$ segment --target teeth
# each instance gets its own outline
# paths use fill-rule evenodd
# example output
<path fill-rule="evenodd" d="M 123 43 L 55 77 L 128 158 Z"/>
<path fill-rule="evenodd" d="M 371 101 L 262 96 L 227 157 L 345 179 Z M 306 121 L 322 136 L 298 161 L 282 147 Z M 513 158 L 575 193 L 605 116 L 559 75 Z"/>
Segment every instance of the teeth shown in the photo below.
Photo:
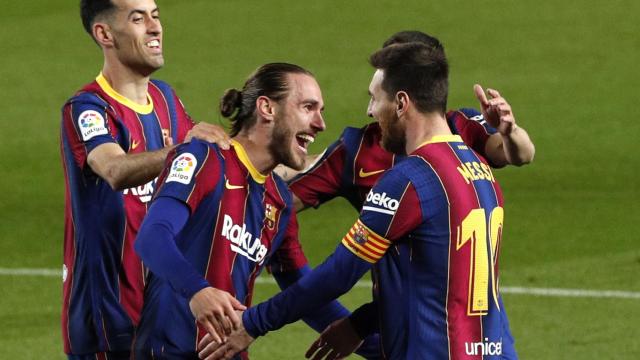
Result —
<path fill-rule="evenodd" d="M 300 135 L 298 135 L 298 139 L 299 138 L 305 141 L 305 142 L 312 143 L 314 142 L 314 137 L 310 135 L 304 134 Z"/>
<path fill-rule="evenodd" d="M 153 40 L 147 43 L 148 48 L 149 47 L 159 47 L 160 45 L 160 44 L 159 40 Z"/>

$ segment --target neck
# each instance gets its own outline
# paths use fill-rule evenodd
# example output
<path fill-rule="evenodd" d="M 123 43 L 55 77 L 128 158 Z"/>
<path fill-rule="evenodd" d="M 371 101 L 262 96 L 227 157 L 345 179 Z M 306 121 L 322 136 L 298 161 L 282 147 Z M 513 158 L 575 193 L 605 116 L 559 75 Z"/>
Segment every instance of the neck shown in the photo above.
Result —
<path fill-rule="evenodd" d="M 406 153 L 410 154 L 416 150 L 421 144 L 430 140 L 435 136 L 442 135 L 451 135 L 452 133 L 447 123 L 446 119 L 442 114 L 435 112 L 425 114 L 417 112 L 410 116 L 406 120 L 406 130 L 405 134 L 406 138 Z"/>
<path fill-rule="evenodd" d="M 245 150 L 250 161 L 257 171 L 265 175 L 271 172 L 277 165 L 269 150 L 269 144 L 270 140 L 264 136 L 267 131 L 260 131 L 256 128 L 260 126 L 253 126 L 251 130 L 241 132 L 232 139 L 239 143 Z"/>
<path fill-rule="evenodd" d="M 102 71 L 103 75 L 115 91 L 134 102 L 141 105 L 147 105 L 148 103 L 147 95 L 148 89 L 148 85 L 150 77 L 142 75 L 125 66 L 121 63 L 116 61 L 109 61 L 106 58 Z"/>

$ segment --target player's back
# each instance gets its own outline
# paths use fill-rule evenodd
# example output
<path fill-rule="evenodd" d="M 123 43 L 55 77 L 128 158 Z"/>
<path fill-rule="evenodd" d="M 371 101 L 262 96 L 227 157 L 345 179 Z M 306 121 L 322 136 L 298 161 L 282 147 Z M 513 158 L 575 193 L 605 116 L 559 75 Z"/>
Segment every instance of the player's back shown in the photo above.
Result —
<path fill-rule="evenodd" d="M 375 266 L 374 273 L 382 327 L 381 331 L 385 354 L 392 359 L 479 359 L 501 354 L 503 331 L 503 319 L 500 313 L 498 292 L 496 287 L 498 274 L 497 265 L 503 218 L 501 191 L 487 163 L 463 143 L 459 137 L 448 137 L 445 141 L 427 143 L 384 175 L 403 179 L 399 182 L 407 185 L 401 189 L 390 189 L 378 197 L 378 208 L 383 198 L 402 198 L 410 191 L 415 197 L 416 208 L 398 208 L 395 217 L 414 217 L 416 212 L 421 214 L 421 222 L 407 233 L 392 226 L 387 233 L 405 233 Z M 398 204 L 389 199 L 386 203 L 389 209 Z M 394 223 L 397 228 L 403 226 L 401 220 Z"/>

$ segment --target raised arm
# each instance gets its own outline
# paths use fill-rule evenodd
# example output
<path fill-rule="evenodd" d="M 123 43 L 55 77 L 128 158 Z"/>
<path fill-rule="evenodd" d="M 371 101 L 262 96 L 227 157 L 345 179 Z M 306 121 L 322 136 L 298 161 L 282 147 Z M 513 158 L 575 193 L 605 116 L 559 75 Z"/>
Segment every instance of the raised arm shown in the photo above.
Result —
<path fill-rule="evenodd" d="M 485 147 L 485 152 L 490 163 L 495 167 L 502 167 L 508 165 L 522 166 L 529 163 L 533 160 L 535 153 L 535 147 L 528 134 L 523 128 L 517 125 L 513 112 L 509 103 L 500 94 L 497 90 L 487 88 L 487 92 L 492 99 L 488 99 L 483 88 L 477 84 L 473 86 L 475 94 L 480 103 L 483 116 L 490 125 L 497 129 L 497 133 L 490 136 Z"/>

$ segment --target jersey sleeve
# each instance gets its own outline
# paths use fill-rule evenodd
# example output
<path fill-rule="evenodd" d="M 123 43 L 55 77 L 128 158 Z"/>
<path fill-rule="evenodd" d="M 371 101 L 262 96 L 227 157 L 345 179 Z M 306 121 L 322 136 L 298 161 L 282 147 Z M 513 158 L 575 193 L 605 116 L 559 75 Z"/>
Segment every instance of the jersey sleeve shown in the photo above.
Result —
<path fill-rule="evenodd" d="M 73 153 L 75 162 L 79 167 L 83 168 L 86 163 L 87 157 L 90 152 L 98 146 L 105 143 L 116 143 L 115 137 L 117 133 L 114 119 L 111 112 L 107 110 L 107 105 L 93 94 L 87 93 L 81 93 L 65 104 L 62 116 L 62 136 L 66 138 Z"/>
<path fill-rule="evenodd" d="M 467 108 L 463 108 L 456 111 L 449 113 L 449 119 L 454 128 L 454 132 L 458 133 L 466 144 L 470 146 L 473 150 L 484 157 L 486 157 L 486 153 L 485 149 L 487 141 L 491 135 L 497 133 L 496 129 L 489 125 L 480 112 L 474 109 Z"/>
<path fill-rule="evenodd" d="M 297 217 L 294 210 L 291 215 L 285 232 L 283 241 L 270 260 L 269 266 L 274 275 L 287 272 L 298 270 L 304 267 L 308 262 L 303 252 L 298 236 L 298 226 Z"/>
<path fill-rule="evenodd" d="M 204 141 L 194 139 L 190 142 L 180 145 L 168 155 L 164 169 L 158 180 L 158 189 L 154 197 L 170 197 L 178 200 L 186 204 L 192 213 L 194 212 L 203 198 L 209 193 L 214 190 L 221 176 L 223 166 L 215 147 L 211 147 Z"/>
<path fill-rule="evenodd" d="M 173 92 L 174 101 L 177 105 L 176 106 L 178 121 L 178 132 L 177 136 L 178 138 L 178 142 L 182 142 L 185 138 L 187 133 L 195 126 L 195 122 L 193 120 L 187 112 L 180 98 Z"/>
<path fill-rule="evenodd" d="M 375 263 L 384 255 L 390 245 L 404 236 L 420 224 L 422 217 L 420 202 L 414 187 L 410 180 L 395 168 L 391 168 L 379 181 L 368 194 L 359 218 L 342 240 L 342 244 L 357 257 L 370 263 Z"/>
<path fill-rule="evenodd" d="M 342 137 L 324 151 L 320 157 L 309 169 L 293 178 L 289 183 L 290 190 L 305 204 L 309 206 L 317 207 L 323 203 L 341 195 L 343 183 L 342 181 L 345 164 L 346 151 Z"/>

